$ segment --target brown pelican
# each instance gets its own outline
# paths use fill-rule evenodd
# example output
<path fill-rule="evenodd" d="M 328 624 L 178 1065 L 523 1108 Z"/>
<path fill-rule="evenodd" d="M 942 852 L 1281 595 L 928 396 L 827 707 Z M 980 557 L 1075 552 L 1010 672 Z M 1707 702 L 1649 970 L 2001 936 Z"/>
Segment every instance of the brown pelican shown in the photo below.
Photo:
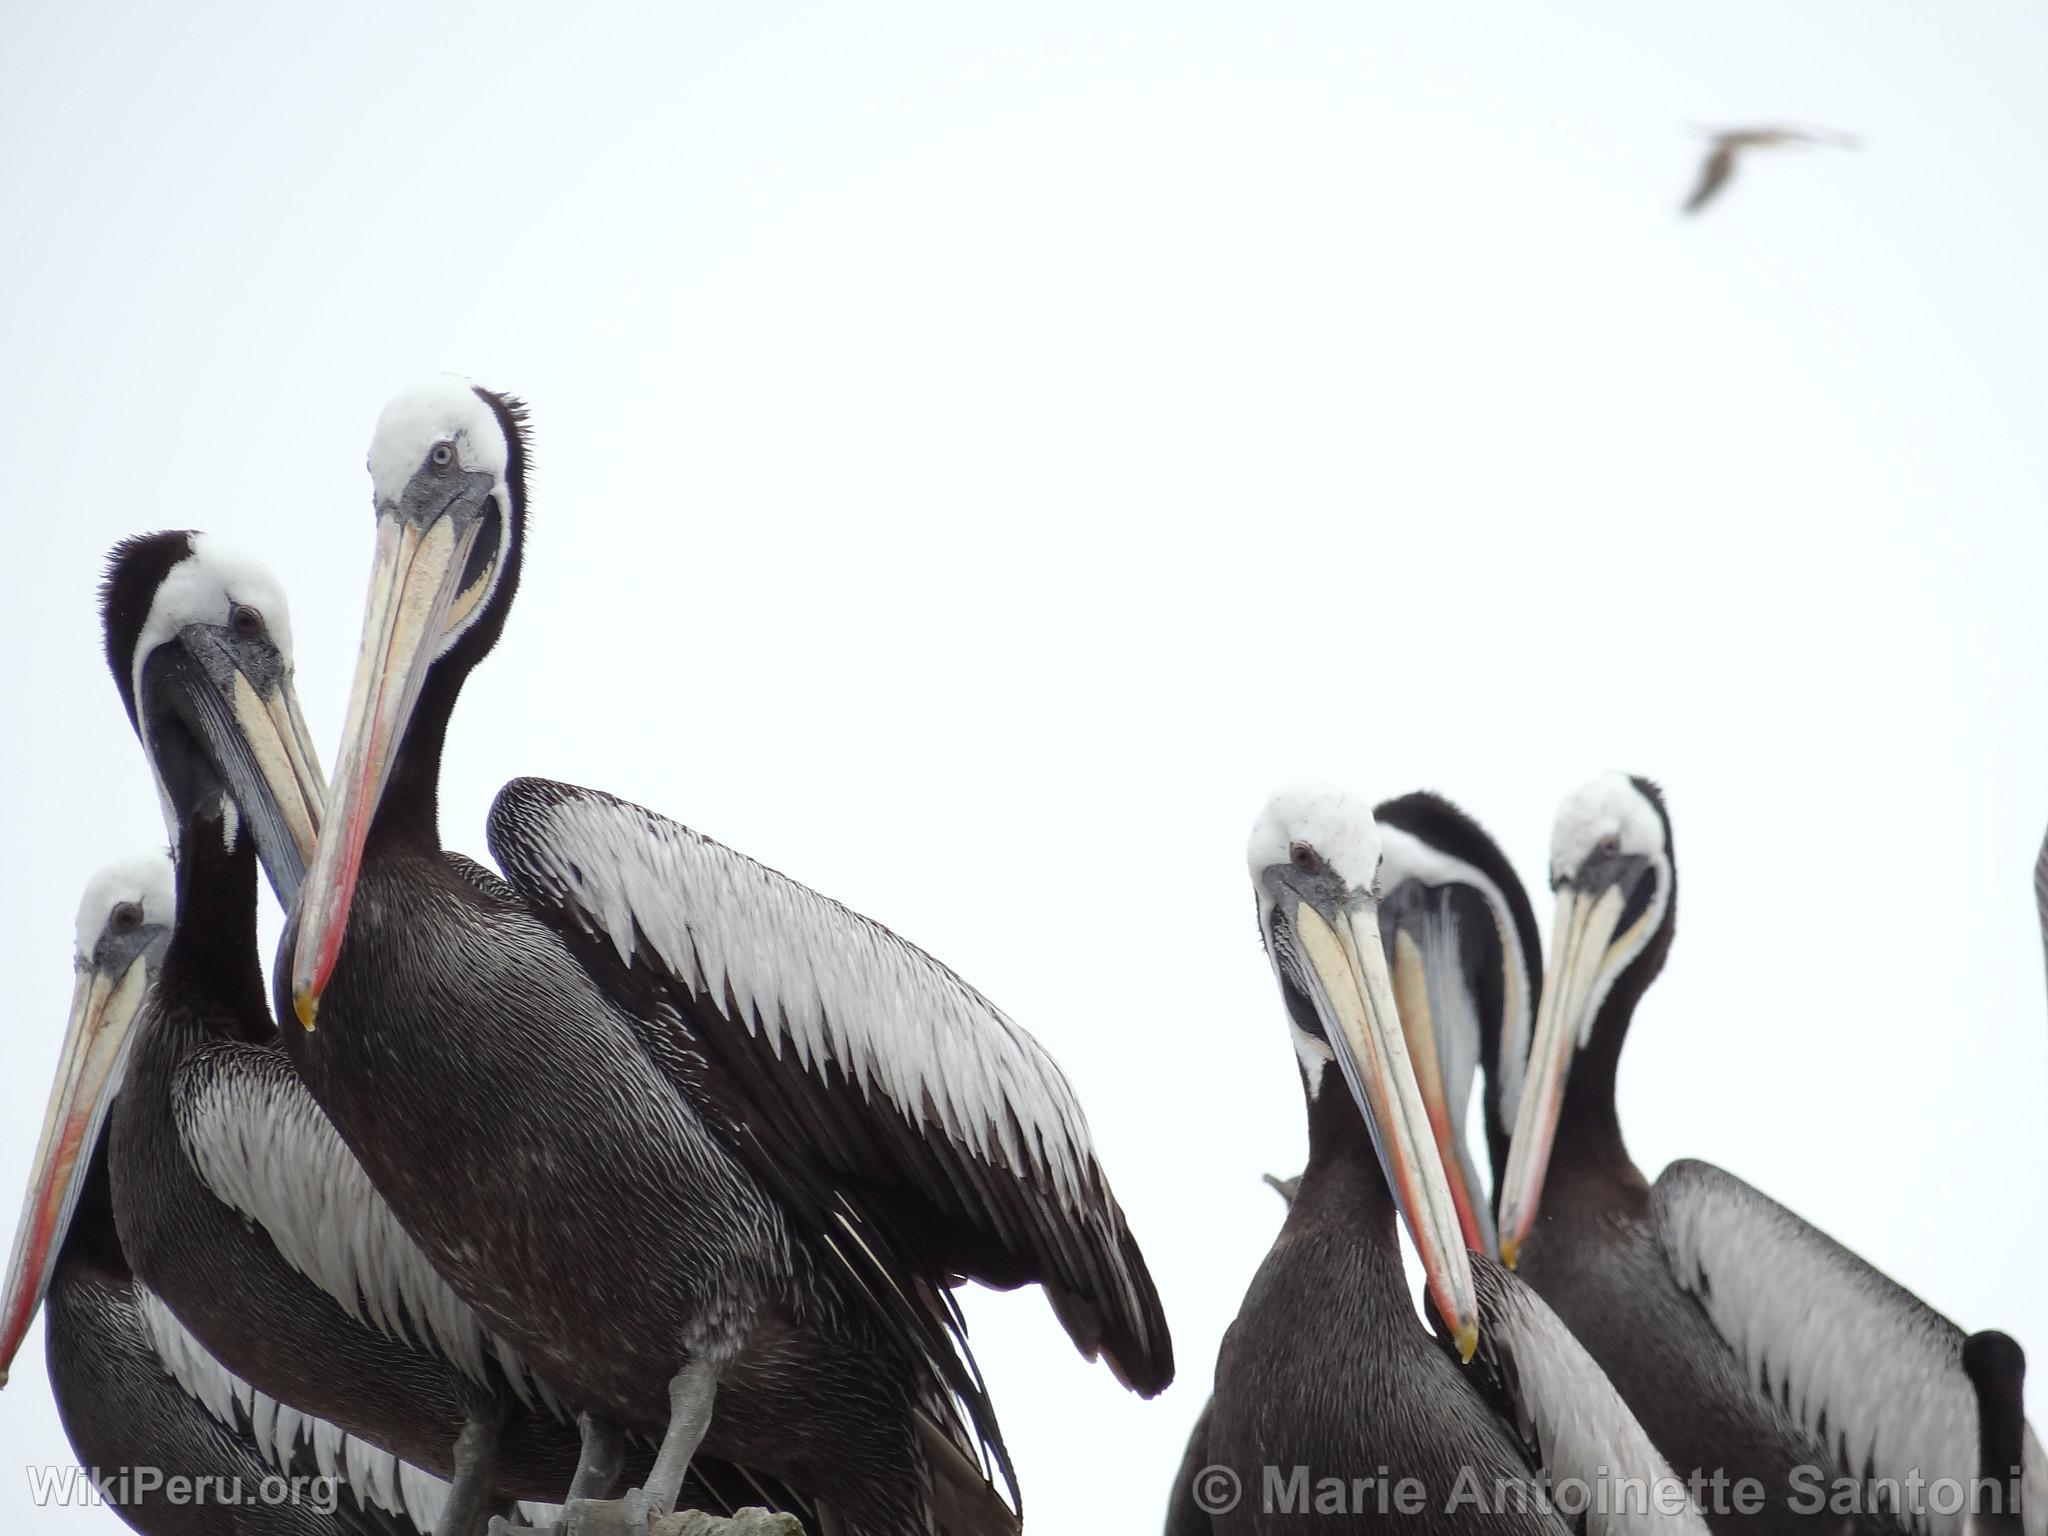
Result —
<path fill-rule="evenodd" d="M 107 1117 L 111 1192 L 120 1241 L 134 1272 L 226 1369 L 266 1394 L 455 1483 L 443 1530 L 474 1531 L 502 1498 L 560 1500 L 581 1460 L 580 1436 L 547 1387 L 462 1304 L 391 1215 L 295 1075 L 276 1041 L 256 948 L 256 869 L 259 850 L 282 897 L 295 894 L 325 792 L 292 689 L 289 619 L 282 591 L 262 567 L 203 535 L 176 532 L 131 539 L 113 553 L 103 599 L 108 656 L 170 815 L 178 853 L 176 920 L 146 1008 L 96 1015 L 68 1050 L 127 1054 L 121 1090 Z M 726 1501 L 693 1487 L 692 1501 L 722 1509 Z"/>
<path fill-rule="evenodd" d="M 1703 162 L 1698 183 L 1681 211 L 1694 215 L 1720 192 L 1733 175 L 1738 154 L 1751 149 L 1797 146 L 1831 145 L 1846 148 L 1857 148 L 1857 140 L 1848 135 L 1780 126 L 1715 131 L 1711 136 L 1712 148 Z"/>
<path fill-rule="evenodd" d="M 1341 791 L 1309 788 L 1277 794 L 1254 826 L 1247 853 L 1267 952 L 1281 992 L 1302 1079 L 1309 1125 L 1310 1159 L 1284 1224 L 1221 1345 L 1208 1427 L 1208 1470 L 1196 1493 L 1217 1536 L 1289 1530 L 1550 1533 L 1629 1530 L 1704 1532 L 1696 1510 L 1600 1372 L 1539 1300 L 1490 1260 L 1465 1249 L 1423 1090 L 1412 1068 L 1384 954 L 1375 882 L 1381 851 L 1367 807 Z M 1402 1268 L 1396 1222 L 1406 1223 L 1421 1261 L 1436 1339 L 1418 1323 Z M 1578 1510 L 1534 1495 L 1544 1477 L 1586 1495 Z"/>
<path fill-rule="evenodd" d="M 1417 792 L 1381 803 L 1372 814 L 1382 850 L 1378 876 L 1380 936 L 1399 1016 L 1467 1246 L 1489 1255 L 1495 1248 L 1488 1191 L 1472 1166 L 1465 1121 L 1476 1069 L 1485 1075 L 1483 1113 L 1495 1184 L 1504 1165 L 1515 1092 L 1531 1029 L 1540 975 L 1540 937 L 1529 898 L 1497 844 L 1473 819 L 1440 794 Z M 1197 1504 L 1195 1479 L 1208 1463 L 1206 1404 L 1193 1430 L 1175 1483 L 1167 1528 L 1169 1536 L 1208 1532 L 1208 1516 Z M 1265 1178 L 1290 1206 L 1302 1180 Z M 1516 1072 L 1513 1084 L 1504 1086 L 1499 1068 L 1503 1053 Z"/>
<path fill-rule="evenodd" d="M 149 1536 L 211 1536 L 230 1523 L 241 1536 L 402 1536 L 434 1529 L 446 1506 L 447 1484 L 332 1425 L 278 1403 L 225 1369 L 135 1277 L 118 1240 L 107 1166 L 104 1119 L 128 1025 L 153 983 L 172 928 L 171 863 L 157 854 L 103 869 L 88 885 L 79 908 L 70 1045 L 59 1065 L 0 1310 L 0 1382 L 39 1308 L 45 1308 L 47 1369 L 59 1416 L 82 1466 L 108 1472 L 113 1504 L 130 1527 Z M 136 1473 L 146 1467 L 167 1481 L 153 1487 Z"/>
<path fill-rule="evenodd" d="M 378 1186 L 459 1292 L 584 1411 L 664 1439 L 642 1496 L 604 1514 L 633 1523 L 668 1507 L 698 1446 L 783 1475 L 847 1532 L 1012 1531 L 980 1456 L 1007 1467 L 988 1399 L 965 1353 L 948 1288 L 962 1280 L 1040 1285 L 1077 1345 L 1147 1396 L 1171 1380 L 1171 1346 L 1155 1289 L 1094 1154 L 1076 1097 L 1039 1045 L 947 968 L 873 922 L 686 828 L 597 792 L 536 780 L 514 780 L 491 808 L 488 839 L 506 880 L 466 876 L 441 849 L 435 797 L 442 743 L 464 679 L 494 644 L 509 612 L 524 548 L 526 457 L 523 407 L 450 377 L 402 393 L 383 411 L 369 451 L 379 538 L 333 805 L 279 969 L 304 1029 L 287 1032 L 291 1059 Z"/>
<path fill-rule="evenodd" d="M 1676 867 L 1663 794 L 1647 780 L 1609 773 L 1568 796 L 1556 818 L 1550 874 L 1558 911 L 1499 1209 L 1503 1255 L 1579 1337 L 1675 1467 L 1757 1479 L 1766 1507 L 1747 1520 L 1733 1507 L 1708 1511 L 1720 1531 L 1815 1529 L 1815 1488 L 1843 1478 L 1974 1477 L 1978 1464 L 1978 1413 L 1962 1362 L 1964 1335 L 1951 1322 L 1786 1209 L 1715 1166 L 1681 1160 L 1650 1186 L 1629 1158 L 1615 1111 L 1615 1073 L 1635 1008 L 1668 956 L 1676 914 Z M 1906 1527 L 1933 1536 L 1959 1529 L 1960 1518 L 1929 1508 L 1906 1511 Z M 2025 1436 L 2029 1495 L 2047 1470 L 2031 1431 Z M 2028 1532 L 2041 1536 L 2047 1498 L 2031 1499 Z M 1866 1519 L 1868 1529 L 1897 1529 L 1889 1515 Z"/>

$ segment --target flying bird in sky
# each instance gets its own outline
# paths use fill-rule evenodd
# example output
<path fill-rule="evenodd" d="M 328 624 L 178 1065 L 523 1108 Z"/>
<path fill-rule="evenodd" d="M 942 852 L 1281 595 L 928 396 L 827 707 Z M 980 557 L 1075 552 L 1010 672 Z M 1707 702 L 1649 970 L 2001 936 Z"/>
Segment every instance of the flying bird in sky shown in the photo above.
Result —
<path fill-rule="evenodd" d="M 1702 165 L 1698 182 L 1681 211 L 1694 215 L 1719 193 L 1732 177 L 1738 154 L 1749 149 L 1825 145 L 1843 148 L 1859 148 L 1857 139 L 1845 134 L 1780 126 L 1709 131 L 1713 147 Z"/>

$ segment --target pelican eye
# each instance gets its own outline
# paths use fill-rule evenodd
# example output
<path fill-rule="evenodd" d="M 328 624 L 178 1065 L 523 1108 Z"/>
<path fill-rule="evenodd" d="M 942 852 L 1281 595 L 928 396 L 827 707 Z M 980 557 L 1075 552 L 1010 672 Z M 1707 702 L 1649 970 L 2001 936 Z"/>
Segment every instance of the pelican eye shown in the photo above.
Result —
<path fill-rule="evenodd" d="M 143 912 L 139 903 L 125 901 L 114 905 L 109 917 L 109 925 L 113 932 L 123 934 L 133 932 L 141 926 L 143 919 Z"/>
<path fill-rule="evenodd" d="M 1294 867 L 1306 873 L 1320 873 L 1326 868 L 1325 861 L 1317 850 L 1309 843 L 1297 840 L 1290 844 L 1289 857 Z"/>
<path fill-rule="evenodd" d="M 230 628 L 239 636 L 252 639 L 261 636 L 265 628 L 264 620 L 259 610 L 243 604 L 231 604 L 229 619 Z"/>
<path fill-rule="evenodd" d="M 1594 852 L 1596 856 L 1604 859 L 1616 857 L 1620 850 L 1618 834 L 1610 833 L 1601 838 L 1596 845 Z"/>
<path fill-rule="evenodd" d="M 436 474 L 446 474 L 455 467 L 457 460 L 456 450 L 452 442 L 442 441 L 435 444 L 428 455 L 428 463 Z"/>

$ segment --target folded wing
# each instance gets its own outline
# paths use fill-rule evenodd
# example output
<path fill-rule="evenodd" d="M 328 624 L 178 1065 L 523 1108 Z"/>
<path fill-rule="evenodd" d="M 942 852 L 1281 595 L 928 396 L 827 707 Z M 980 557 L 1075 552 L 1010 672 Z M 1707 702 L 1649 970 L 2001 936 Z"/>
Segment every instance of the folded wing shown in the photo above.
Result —
<path fill-rule="evenodd" d="M 1707 1536 L 1708 1527 L 1677 1477 L 1595 1361 L 1536 1294 L 1493 1260 L 1474 1252 L 1472 1261 L 1480 1311 L 1480 1344 L 1469 1368 L 1474 1384 L 1520 1437 L 1533 1467 L 1561 1497 L 1565 1484 L 1585 1499 L 1585 1536 Z M 1455 1355 L 1455 1348 L 1433 1314 L 1440 1341 Z"/>
<path fill-rule="evenodd" d="M 1694 1296 L 1761 1392 L 1783 1403 L 1838 1463 L 1839 1475 L 1864 1479 L 1951 1478 L 1967 1483 L 1979 1475 L 1978 1401 L 1961 1359 L 1965 1335 L 1954 1324 L 1841 1245 L 1739 1179 L 1708 1164 L 1687 1160 L 1670 1165 L 1653 1191 L 1652 1220 L 1679 1285 Z M 2031 1427 L 2025 1433 L 2022 1505 L 2027 1536 L 2048 1534 L 2048 1462 Z M 1961 1536 L 1966 1516 L 1938 1514 L 1930 1505 L 1900 1513 L 1903 1525 L 1922 1536 Z"/>
<path fill-rule="evenodd" d="M 479 1383 L 489 1381 L 490 1360 L 526 1403 L 554 1401 L 508 1344 L 488 1333 L 406 1233 L 282 1053 L 271 1046 L 216 1040 L 199 1048 L 179 1067 L 172 1089 L 174 1115 L 183 1152 L 201 1179 L 221 1201 L 264 1230 L 283 1258 L 357 1320 L 403 1342 L 433 1349 Z"/>
<path fill-rule="evenodd" d="M 506 785 L 490 814 L 491 850 L 522 898 L 560 931 L 615 998 L 643 1021 L 665 1012 L 677 1034 L 674 1070 L 692 1078 L 693 1098 L 756 1171 L 828 1234 L 880 1233 L 898 1255 L 914 1255 L 943 1284 L 963 1276 L 1001 1287 L 1040 1283 L 1078 1346 L 1148 1397 L 1172 1380 L 1171 1344 L 1157 1292 L 1094 1154 L 1080 1106 L 1057 1066 L 1030 1036 L 945 966 L 880 925 L 687 828 L 600 792 L 528 778 Z"/>

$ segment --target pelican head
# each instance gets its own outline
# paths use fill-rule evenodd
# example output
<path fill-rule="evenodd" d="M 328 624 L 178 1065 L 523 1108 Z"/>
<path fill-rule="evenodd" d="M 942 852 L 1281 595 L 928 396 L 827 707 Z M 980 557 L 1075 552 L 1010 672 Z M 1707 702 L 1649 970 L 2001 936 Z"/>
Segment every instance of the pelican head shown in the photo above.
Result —
<path fill-rule="evenodd" d="M 309 1029 L 344 939 L 367 834 L 402 759 L 429 773 L 437 768 L 442 731 L 463 675 L 495 642 L 516 587 L 522 538 L 526 454 L 523 405 L 445 374 L 400 392 L 385 406 L 367 454 L 377 525 L 377 542 L 359 655 L 336 773 L 334 809 L 309 873 L 292 948 L 291 987 L 294 1011 Z M 408 741 L 409 726 L 431 679 L 440 679 L 440 692 L 420 740 Z"/>
<path fill-rule="evenodd" d="M 210 535 L 187 530 L 139 535 L 112 550 L 101 592 L 106 655 L 121 696 L 151 764 L 173 843 L 180 834 L 179 806 L 190 803 L 204 783 L 223 786 L 251 834 L 279 900 L 290 906 L 312 853 L 326 788 L 294 688 L 290 614 L 281 585 L 262 564 Z"/>
<path fill-rule="evenodd" d="M 1333 1061 L 1364 1119 L 1389 1188 L 1415 1242 L 1432 1296 L 1468 1360 L 1477 1341 L 1477 1305 L 1471 1268 L 1455 1206 L 1396 1008 L 1381 940 L 1376 886 L 1381 850 L 1370 803 L 1340 789 L 1301 786 L 1276 793 L 1254 825 L 1247 852 L 1265 946 L 1283 997 L 1306 1092 L 1313 1103 L 1322 1096 Z"/>
<path fill-rule="evenodd" d="M 1551 946 L 1500 1197 L 1499 1220 L 1503 1259 L 1512 1266 L 1534 1222 L 1574 1057 L 1592 1043 L 1604 1006 L 1624 977 L 1632 999 L 1662 967 L 1671 939 L 1675 876 L 1670 827 L 1660 790 L 1646 779 L 1610 772 L 1583 785 L 1563 802 L 1554 826 L 1549 873 L 1556 904 Z"/>
<path fill-rule="evenodd" d="M 42 1301 L 96 1154 L 105 1116 L 116 1093 L 132 1027 L 153 982 L 171 934 L 174 908 L 171 862 L 161 853 L 105 867 L 88 883 L 78 911 L 74 960 L 76 976 L 68 1023 L 0 1302 L 0 1385 Z"/>

